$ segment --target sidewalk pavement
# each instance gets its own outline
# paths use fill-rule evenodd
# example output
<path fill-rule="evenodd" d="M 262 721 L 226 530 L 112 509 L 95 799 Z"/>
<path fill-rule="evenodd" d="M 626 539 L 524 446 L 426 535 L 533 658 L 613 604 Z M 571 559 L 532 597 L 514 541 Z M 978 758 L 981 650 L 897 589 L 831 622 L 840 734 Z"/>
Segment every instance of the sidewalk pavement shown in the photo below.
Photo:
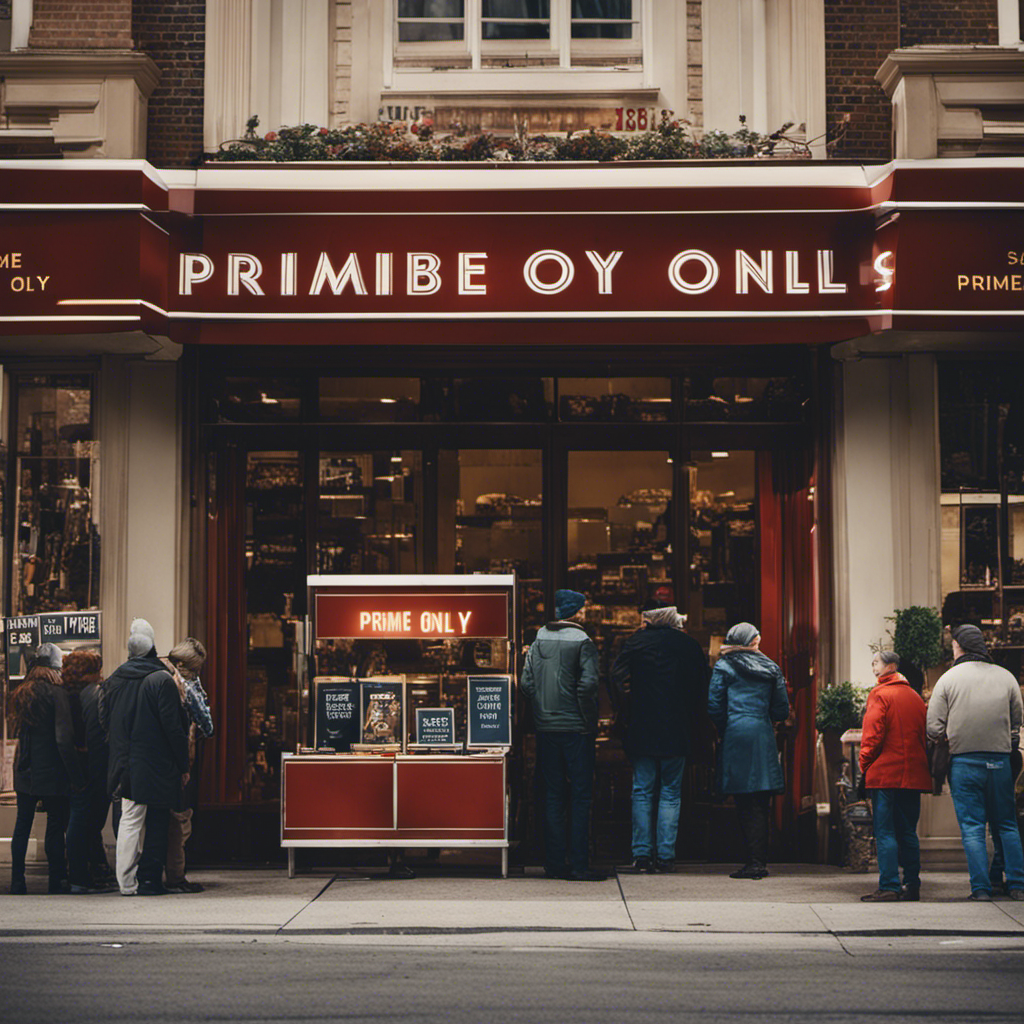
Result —
<path fill-rule="evenodd" d="M 397 936 L 408 942 L 503 944 L 514 935 L 545 945 L 559 933 L 578 942 L 648 942 L 690 936 L 690 944 L 705 946 L 768 944 L 811 949 L 825 940 L 847 947 L 855 939 L 924 938 L 936 945 L 984 939 L 1001 948 L 1024 948 L 1024 904 L 1003 899 L 982 905 L 965 901 L 968 889 L 965 873 L 926 872 L 922 877 L 922 903 L 862 904 L 858 897 L 876 887 L 877 876 L 816 865 L 773 865 L 770 878 L 758 881 L 729 879 L 725 865 L 685 865 L 670 875 L 613 874 L 606 882 L 552 881 L 532 872 L 506 879 L 441 869 L 413 880 L 390 880 L 382 870 L 324 872 L 288 879 L 285 870 L 195 870 L 189 876 L 207 886 L 204 894 L 125 898 L 116 893 L 79 896 L 0 896 L 0 941 L 20 938 L 149 941 L 179 937 L 393 944 Z M 45 876 L 29 877 L 29 893 L 45 891 Z"/>

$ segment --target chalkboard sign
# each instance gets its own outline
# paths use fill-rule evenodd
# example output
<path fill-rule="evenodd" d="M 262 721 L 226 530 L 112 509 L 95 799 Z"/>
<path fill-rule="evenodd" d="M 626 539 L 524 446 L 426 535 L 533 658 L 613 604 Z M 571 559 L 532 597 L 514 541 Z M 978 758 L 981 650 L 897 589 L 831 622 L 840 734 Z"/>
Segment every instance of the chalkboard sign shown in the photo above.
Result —
<path fill-rule="evenodd" d="M 330 747 L 339 752 L 348 752 L 351 744 L 358 741 L 360 736 L 359 685 L 357 681 L 321 677 L 314 680 L 316 708 L 315 719 L 315 746 L 319 748 Z"/>
<path fill-rule="evenodd" d="M 439 746 L 452 746 L 456 745 L 455 734 L 455 708 L 415 708 L 416 722 L 416 741 L 418 745 Z"/>
<path fill-rule="evenodd" d="M 507 675 L 470 675 L 467 679 L 467 747 L 498 747 L 511 745 L 511 677 Z"/>
<path fill-rule="evenodd" d="M 20 678 L 25 674 L 28 664 L 40 644 L 48 642 L 63 648 L 65 652 L 82 647 L 99 646 L 101 637 L 101 612 L 95 611 L 61 612 L 38 615 L 11 617 L 4 621 L 4 635 L 7 651 L 8 671 L 11 678 Z"/>

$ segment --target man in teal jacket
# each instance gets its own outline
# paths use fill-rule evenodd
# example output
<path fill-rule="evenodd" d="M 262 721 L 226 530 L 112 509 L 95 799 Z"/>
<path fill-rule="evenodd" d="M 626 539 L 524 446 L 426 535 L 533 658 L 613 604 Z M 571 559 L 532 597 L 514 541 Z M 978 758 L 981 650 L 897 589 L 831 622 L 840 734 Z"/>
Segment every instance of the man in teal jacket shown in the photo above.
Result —
<path fill-rule="evenodd" d="M 544 789 L 545 874 L 549 877 L 601 881 L 605 876 L 589 869 L 589 823 L 592 794 L 598 712 L 598 651 L 581 624 L 585 595 L 569 590 L 558 590 L 555 596 L 556 621 L 541 628 L 527 653 L 521 679 L 521 689 L 531 702 L 536 728 L 537 767 Z M 568 851 L 566 843 L 566 778 L 569 784 L 571 805 Z"/>

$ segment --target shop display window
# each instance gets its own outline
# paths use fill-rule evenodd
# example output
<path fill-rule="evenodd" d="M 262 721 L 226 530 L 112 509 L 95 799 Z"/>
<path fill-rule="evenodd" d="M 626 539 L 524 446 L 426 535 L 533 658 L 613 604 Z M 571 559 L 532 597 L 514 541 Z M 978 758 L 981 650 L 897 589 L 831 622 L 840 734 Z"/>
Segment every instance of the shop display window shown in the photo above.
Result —
<path fill-rule="evenodd" d="M 389 377 L 371 378 L 330 377 L 319 379 L 319 408 L 321 420 L 351 423 L 360 422 L 369 423 L 414 422 L 420 419 L 420 380 L 416 378 L 393 378 Z"/>
<path fill-rule="evenodd" d="M 689 570 L 691 574 L 687 612 L 687 631 L 714 655 L 730 625 L 740 621 L 758 622 L 757 609 L 759 588 L 758 555 L 755 502 L 756 494 L 755 453 L 748 451 L 694 452 L 686 465 L 689 481 L 690 506 L 689 529 Z"/>
<path fill-rule="evenodd" d="M 702 372 L 691 372 L 683 380 L 684 419 L 693 422 L 734 422 L 795 423 L 803 421 L 809 397 L 802 379 L 796 376 L 734 377 L 713 369 Z"/>
<path fill-rule="evenodd" d="M 304 676 L 304 621 L 306 598 L 305 506 L 303 460 L 297 451 L 250 452 L 247 457 L 245 499 L 245 584 L 248 636 L 246 664 L 246 691 L 247 697 L 245 798 L 254 801 L 278 798 L 280 754 L 283 749 L 294 749 L 298 741 L 299 695 Z"/>
<path fill-rule="evenodd" d="M 664 422 L 672 419 L 671 378 L 566 378 L 558 379 L 559 419 L 564 422 Z"/>
<path fill-rule="evenodd" d="M 99 442 L 94 439 L 92 413 L 92 383 L 89 375 L 16 377 L 15 505 L 16 527 L 12 573 L 12 615 L 28 615 L 42 612 L 94 608 L 99 606 L 100 541 L 97 510 L 93 498 L 93 481 L 99 477 Z"/>
<path fill-rule="evenodd" d="M 538 449 L 464 449 L 440 451 L 438 467 L 438 563 L 440 572 L 471 573 L 516 573 L 520 621 L 529 636 L 545 621 L 543 583 L 543 474 L 542 451 Z"/>
<path fill-rule="evenodd" d="M 414 573 L 422 571 L 422 494 L 423 486 L 421 456 L 418 451 L 386 451 L 320 453 L 316 557 L 316 572 L 323 574 L 379 573 Z"/>
<path fill-rule="evenodd" d="M 274 377 L 226 377 L 215 398 L 217 417 L 220 422 L 255 423 L 295 421 L 301 419 L 301 380 Z"/>
<path fill-rule="evenodd" d="M 444 419 L 471 422 L 545 422 L 551 419 L 554 400 L 554 383 L 552 378 L 500 376 L 502 377 L 458 378 L 444 384 L 444 396 L 434 396 L 444 400 Z"/>

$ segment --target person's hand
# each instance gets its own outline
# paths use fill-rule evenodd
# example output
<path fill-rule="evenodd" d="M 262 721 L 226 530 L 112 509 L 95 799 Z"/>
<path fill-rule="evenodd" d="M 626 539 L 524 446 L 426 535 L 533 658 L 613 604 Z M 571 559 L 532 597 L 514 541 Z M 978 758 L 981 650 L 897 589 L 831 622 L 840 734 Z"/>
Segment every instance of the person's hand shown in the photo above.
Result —
<path fill-rule="evenodd" d="M 190 773 L 184 773 L 182 776 L 182 786 L 183 788 L 188 785 L 190 778 Z"/>

